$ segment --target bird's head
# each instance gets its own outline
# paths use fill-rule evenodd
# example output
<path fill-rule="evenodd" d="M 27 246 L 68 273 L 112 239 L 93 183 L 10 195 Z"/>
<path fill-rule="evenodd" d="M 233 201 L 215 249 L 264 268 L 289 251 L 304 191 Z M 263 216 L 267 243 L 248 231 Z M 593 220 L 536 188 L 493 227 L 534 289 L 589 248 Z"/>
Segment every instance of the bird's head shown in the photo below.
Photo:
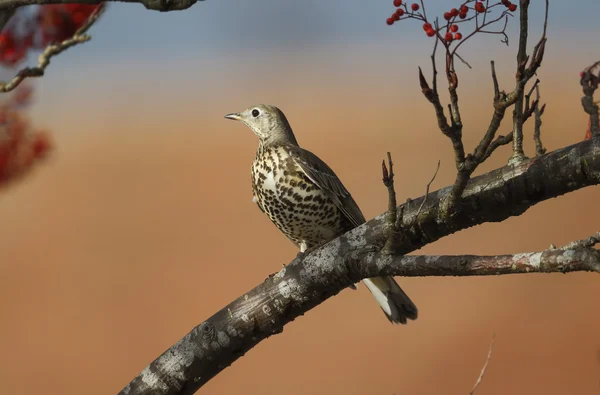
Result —
<path fill-rule="evenodd" d="M 276 107 L 271 105 L 260 104 L 252 106 L 241 112 L 237 113 L 226 114 L 224 118 L 240 121 L 252 130 L 258 137 L 261 144 L 265 145 L 288 144 L 297 145 L 296 139 L 290 126 L 283 112 Z"/>

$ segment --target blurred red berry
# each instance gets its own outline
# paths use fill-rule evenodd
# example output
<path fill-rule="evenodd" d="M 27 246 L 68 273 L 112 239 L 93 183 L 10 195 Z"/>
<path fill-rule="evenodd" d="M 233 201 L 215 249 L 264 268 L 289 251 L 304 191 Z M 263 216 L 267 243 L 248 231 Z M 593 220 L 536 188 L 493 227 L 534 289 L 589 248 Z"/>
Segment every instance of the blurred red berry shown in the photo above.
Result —
<path fill-rule="evenodd" d="M 450 14 L 453 16 L 451 17 L 455 17 L 458 16 L 459 12 L 456 8 L 452 8 L 450 12 Z"/>
<path fill-rule="evenodd" d="M 461 19 L 465 19 L 467 17 L 467 13 L 460 12 L 459 14 L 459 18 Z"/>
<path fill-rule="evenodd" d="M 455 33 L 454 38 L 456 40 L 461 40 L 462 38 L 462 34 L 460 33 Z"/>
<path fill-rule="evenodd" d="M 460 13 L 467 13 L 468 11 L 468 7 L 466 5 L 462 5 L 459 10 Z"/>
<path fill-rule="evenodd" d="M 511 12 L 515 12 L 517 8 L 517 5 L 513 4 L 510 4 L 509 7 L 508 7 Z"/>
<path fill-rule="evenodd" d="M 398 21 L 400 17 L 396 14 L 398 13 L 394 13 L 394 15 L 393 13 L 391 17 L 394 21 Z"/>
<path fill-rule="evenodd" d="M 405 11 L 404 10 L 400 8 L 401 9 L 397 9 L 395 13 L 397 15 L 399 16 L 397 17 L 402 17 L 405 13 Z"/>
<path fill-rule="evenodd" d="M 451 32 L 457 32 L 459 30 L 459 26 L 455 24 L 451 25 L 450 28 Z"/>
<path fill-rule="evenodd" d="M 479 2 L 476 2 L 474 7 L 476 12 L 481 13 L 485 12 L 485 7 L 483 3 L 484 2 L 477 1 Z"/>
<path fill-rule="evenodd" d="M 444 19 L 447 21 L 449 21 L 452 17 L 451 13 L 449 12 L 445 12 L 443 15 Z"/>
<path fill-rule="evenodd" d="M 435 35 L 435 31 L 431 28 L 427 30 L 426 31 L 426 35 L 429 37 L 433 37 Z"/>
<path fill-rule="evenodd" d="M 33 144 L 33 153 L 35 158 L 40 158 L 46 155 L 52 146 L 49 134 L 44 132 L 37 133 L 37 135 L 35 140 Z"/>
<path fill-rule="evenodd" d="M 453 40 L 453 35 L 451 34 L 453 33 L 447 32 L 444 37 L 445 41 L 450 42 Z"/>
<path fill-rule="evenodd" d="M 432 29 L 432 25 L 429 23 L 424 23 L 423 26 L 423 30 L 426 31 Z"/>
<path fill-rule="evenodd" d="M 411 6 L 411 9 L 414 11 L 418 11 L 420 7 L 419 4 L 415 3 L 414 2 Z"/>
<path fill-rule="evenodd" d="M 393 3 L 395 7 L 400 7 L 402 4 L 402 0 L 394 0 Z"/>
<path fill-rule="evenodd" d="M 394 23 L 394 19 L 390 18 L 389 17 L 386 21 L 387 25 L 392 25 Z"/>

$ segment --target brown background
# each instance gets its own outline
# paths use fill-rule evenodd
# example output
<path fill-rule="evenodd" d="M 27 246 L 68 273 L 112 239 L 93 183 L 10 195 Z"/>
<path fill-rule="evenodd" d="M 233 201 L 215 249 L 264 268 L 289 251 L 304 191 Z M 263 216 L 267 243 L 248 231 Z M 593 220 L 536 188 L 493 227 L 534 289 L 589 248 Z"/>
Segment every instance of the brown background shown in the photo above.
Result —
<path fill-rule="evenodd" d="M 258 142 L 248 129 L 221 116 L 260 101 L 279 105 L 287 114 L 301 144 L 325 159 L 338 173 L 369 219 L 386 209 L 386 192 L 380 181 L 380 161 L 390 149 L 396 163 L 399 200 L 422 195 L 439 159 L 443 162 L 434 189 L 451 183 L 454 172 L 450 144 L 435 127 L 431 109 L 419 92 L 414 73 L 417 60 L 406 70 L 385 70 L 385 60 L 395 54 L 383 51 L 377 66 L 340 68 L 336 63 L 321 60 L 331 54 L 324 49 L 310 58 L 288 54 L 274 55 L 271 63 L 291 65 L 278 73 L 250 60 L 243 66 L 259 71 L 250 78 L 232 73 L 229 79 L 202 82 L 170 75 L 159 81 L 151 72 L 131 73 L 137 65 L 102 65 L 102 69 L 123 69 L 108 85 L 98 67 L 82 70 L 76 87 L 43 85 L 35 122 L 53 129 L 58 149 L 50 161 L 25 180 L 0 193 L 0 386 L 5 394 L 115 394 L 149 362 L 200 322 L 291 260 L 297 251 L 251 203 L 249 168 Z M 364 287 L 344 292 L 287 326 L 282 334 L 265 341 L 209 383 L 200 393 L 229 394 L 465 394 L 471 389 L 485 359 L 492 334 L 496 333 L 495 350 L 479 394 L 600 394 L 600 280 L 596 274 L 519 275 L 483 278 L 416 278 L 398 279 L 420 308 L 420 319 L 403 327 L 391 327 Z M 422 251 L 437 254 L 493 254 L 535 251 L 585 237 L 598 230 L 599 190 L 593 187 L 537 205 L 523 215 L 498 224 L 485 224 L 443 239 Z M 548 108 L 543 127 L 544 142 L 551 150 L 582 140 L 587 122 L 579 104 L 578 72 L 589 59 L 577 58 L 559 63 L 562 45 L 554 48 L 545 70 L 543 92 Z M 475 71 L 461 73 L 461 102 L 464 113 L 466 146 L 472 149 L 491 115 L 491 87 L 486 59 L 475 59 Z M 504 87 L 510 88 L 513 60 L 506 53 L 500 77 Z M 482 171 L 504 164 L 510 151 L 499 150 Z M 528 127 L 526 147 L 532 153 L 531 131 Z M 202 71 L 211 76 L 217 65 Z M 120 87 L 117 95 L 107 85 Z"/>

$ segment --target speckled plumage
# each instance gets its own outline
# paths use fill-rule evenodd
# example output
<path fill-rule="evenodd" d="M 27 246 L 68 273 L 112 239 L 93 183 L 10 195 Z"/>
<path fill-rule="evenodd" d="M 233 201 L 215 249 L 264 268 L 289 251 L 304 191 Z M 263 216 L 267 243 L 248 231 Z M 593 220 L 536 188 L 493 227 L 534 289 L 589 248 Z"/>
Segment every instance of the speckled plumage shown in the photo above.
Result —
<path fill-rule="evenodd" d="M 259 137 L 259 147 L 251 168 L 253 199 L 259 207 L 284 234 L 299 247 L 302 252 L 316 248 L 360 225 L 365 222 L 365 218 L 350 194 L 332 169 L 314 154 L 300 147 L 284 114 L 277 107 L 266 105 L 257 105 L 249 108 L 241 113 L 227 114 L 226 118 L 242 121 Z M 391 322 L 406 324 L 408 319 L 416 319 L 418 315 L 417 308 L 392 277 L 375 277 L 363 281 Z"/>
<path fill-rule="evenodd" d="M 314 248 L 353 228 L 351 223 L 338 209 L 334 203 L 304 172 L 292 155 L 296 150 L 289 146 L 277 146 L 265 147 L 261 146 L 258 150 L 252 165 L 252 189 L 259 207 L 284 234 L 299 247 L 303 242 L 309 250 Z"/>

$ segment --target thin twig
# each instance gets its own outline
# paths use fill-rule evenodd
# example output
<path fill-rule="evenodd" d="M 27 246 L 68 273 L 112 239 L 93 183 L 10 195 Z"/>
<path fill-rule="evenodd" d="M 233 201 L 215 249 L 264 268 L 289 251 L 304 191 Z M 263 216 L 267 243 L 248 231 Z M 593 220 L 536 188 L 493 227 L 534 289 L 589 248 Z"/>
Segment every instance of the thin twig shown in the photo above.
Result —
<path fill-rule="evenodd" d="M 384 159 L 382 162 L 382 180 L 388 191 L 388 202 L 389 222 L 392 228 L 396 225 L 397 210 L 396 195 L 394 185 L 394 179 L 393 164 L 390 152 L 387 152 L 387 156 L 389 165 L 389 172 Z"/>
<path fill-rule="evenodd" d="M 540 109 L 539 102 L 540 100 L 539 85 L 536 85 L 535 88 L 536 94 L 536 98 L 534 108 L 535 119 L 534 130 L 534 140 L 536 148 L 536 155 L 539 156 L 544 155 L 546 151 L 541 140 L 541 134 L 542 116 L 546 108 L 546 104 L 542 105 Z"/>
<path fill-rule="evenodd" d="M 593 235 L 585 239 L 574 241 L 563 246 L 558 249 L 565 250 L 570 250 L 580 248 L 593 248 L 596 244 L 600 243 L 600 232 L 598 232 Z"/>
<path fill-rule="evenodd" d="M 388 210 L 389 216 L 387 221 L 388 227 L 388 233 L 386 242 L 382 251 L 386 253 L 393 253 L 394 251 L 395 238 L 398 232 L 401 227 L 404 210 L 404 206 L 401 207 L 400 218 L 398 218 L 396 194 L 394 186 L 394 180 L 393 163 L 390 152 L 387 152 L 387 155 L 389 170 L 384 159 L 382 162 L 382 180 L 388 191 Z"/>
<path fill-rule="evenodd" d="M 416 222 L 423 207 L 427 201 L 429 195 L 430 187 L 437 175 L 439 170 L 441 161 L 439 159 L 437 165 L 437 166 L 433 176 L 429 183 L 427 184 L 426 188 L 426 192 L 425 196 L 420 205 L 415 216 L 414 217 L 412 227 Z"/>
<path fill-rule="evenodd" d="M 38 77 L 43 76 L 46 69 L 50 62 L 51 58 L 76 45 L 89 41 L 92 37 L 85 33 L 98 19 L 102 14 L 105 8 L 105 4 L 101 3 L 88 18 L 86 22 L 69 38 L 57 44 L 52 44 L 47 47 L 38 58 L 38 65 L 32 68 L 28 67 L 20 70 L 10 81 L 6 82 L 0 81 L 0 92 L 8 92 L 14 90 L 25 79 L 29 77 Z"/>
<path fill-rule="evenodd" d="M 590 132 L 592 138 L 600 136 L 600 131 L 599 108 L 598 104 L 594 102 L 593 96 L 599 85 L 600 81 L 600 60 L 584 70 L 581 74 L 581 80 L 580 82 L 582 86 L 584 95 L 581 100 L 582 105 L 586 113 L 589 114 Z"/>
<path fill-rule="evenodd" d="M 487 369 L 487 367 L 491 358 L 494 343 L 495 337 L 495 332 L 492 336 L 492 340 L 490 344 L 488 353 L 487 357 L 475 384 L 469 395 L 473 395 L 478 387 L 482 381 Z"/>

